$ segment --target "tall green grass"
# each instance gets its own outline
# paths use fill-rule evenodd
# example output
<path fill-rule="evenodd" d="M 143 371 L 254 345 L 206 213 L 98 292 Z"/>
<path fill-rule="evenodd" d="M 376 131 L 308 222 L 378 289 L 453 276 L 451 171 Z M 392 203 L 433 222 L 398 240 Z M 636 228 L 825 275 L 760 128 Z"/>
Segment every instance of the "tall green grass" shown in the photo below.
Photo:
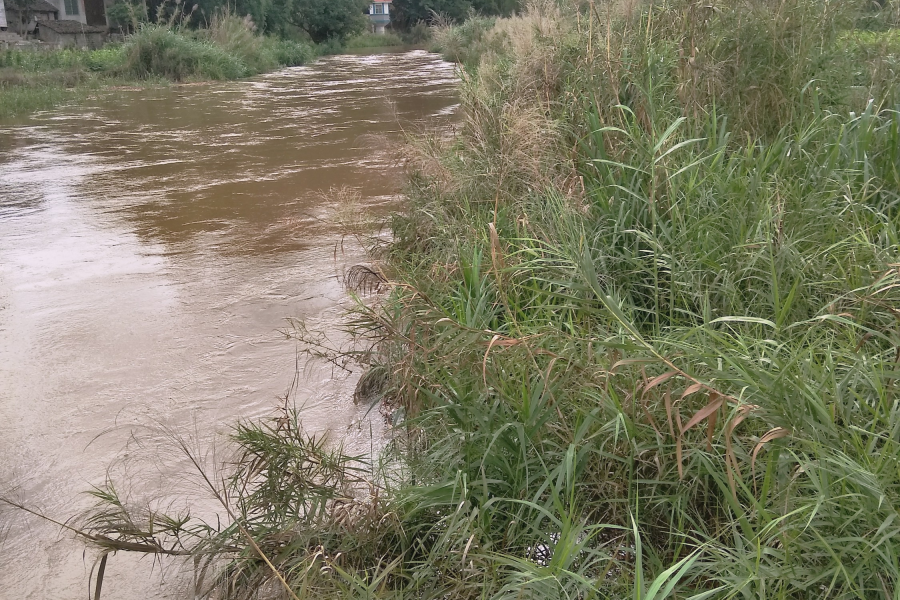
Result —
<path fill-rule="evenodd" d="M 124 61 L 117 69 L 126 76 L 142 79 L 154 76 L 160 76 L 177 81 L 183 81 L 192 77 L 197 78 L 218 80 L 225 79 L 236 79 L 249 75 L 248 65 L 239 56 L 212 42 L 183 35 L 168 27 L 148 25 L 129 38 L 124 53 Z"/>
<path fill-rule="evenodd" d="M 187 79 L 236 79 L 276 69 L 281 66 L 303 65 L 315 56 L 311 47 L 300 43 L 261 36 L 256 33 L 254 24 L 247 18 L 240 18 L 226 11 L 213 17 L 208 28 L 195 32 L 165 25 L 144 25 L 134 34 L 127 38 L 123 48 L 124 61 L 118 66 L 117 71 L 130 77 L 142 78 L 157 76 L 179 81 Z"/>
<path fill-rule="evenodd" d="M 74 96 L 66 90 L 112 83 L 147 81 L 234 80 L 274 70 L 283 66 L 302 65 L 312 60 L 316 54 L 312 45 L 259 35 L 251 21 L 225 11 L 213 17 L 207 28 L 193 31 L 173 23 L 141 24 L 136 32 L 126 37 L 124 43 L 92 51 L 67 49 L 48 51 L 0 50 L 0 118 L 19 115 L 50 107 Z"/>
<path fill-rule="evenodd" d="M 481 55 L 488 51 L 497 41 L 492 34 L 496 18 L 472 15 L 464 22 L 457 24 L 438 15 L 431 29 L 432 33 L 429 50 L 442 54 L 446 60 L 466 64 L 475 63 Z"/>
<path fill-rule="evenodd" d="M 524 14 L 492 24 L 487 50 L 467 56 L 456 137 L 421 140 L 412 156 L 407 210 L 393 219 L 394 242 L 369 273 L 390 292 L 357 308 L 347 325 L 358 341 L 352 350 L 327 349 L 300 328 L 298 336 L 314 355 L 356 359 L 369 367 L 356 396 L 377 403 L 395 424 L 390 446 L 377 457 L 353 457 L 302 432 L 302 416 L 288 410 L 272 422 L 241 424 L 234 435 L 240 456 L 232 480 L 218 494 L 231 513 L 232 523 L 178 538 L 191 553 L 227 559 L 216 589 L 227 598 L 275 590 L 287 597 L 394 598 L 894 598 L 900 591 L 900 389 L 900 115 L 893 35 L 895 5 L 873 14 L 870 6 L 816 0 L 700 3 L 670 0 L 648 4 L 532 2 Z M 103 534 L 127 543 L 123 528 L 100 527 Z"/>
<path fill-rule="evenodd" d="M 348 49 L 379 48 L 388 47 L 400 47 L 405 45 L 404 40 L 398 35 L 394 33 L 379 34 L 369 33 L 362 33 L 346 40 L 344 46 Z"/>

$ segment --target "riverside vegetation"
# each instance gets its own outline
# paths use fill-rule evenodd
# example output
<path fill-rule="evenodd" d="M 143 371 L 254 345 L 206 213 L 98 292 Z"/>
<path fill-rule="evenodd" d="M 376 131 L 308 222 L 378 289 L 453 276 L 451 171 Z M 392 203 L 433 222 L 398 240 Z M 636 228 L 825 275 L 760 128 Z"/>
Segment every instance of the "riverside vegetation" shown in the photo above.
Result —
<path fill-rule="evenodd" d="M 366 33 L 365 0 L 240 0 L 235 3 L 218 0 L 202 0 L 190 6 L 181 0 L 115 0 L 106 11 L 111 26 L 127 35 L 123 44 L 112 44 L 100 50 L 0 51 L 0 118 L 13 117 L 52 107 L 105 86 L 238 79 L 284 67 L 304 64 L 317 56 L 369 48 L 419 46 L 429 42 L 431 30 L 424 22 L 440 14 L 439 19 L 459 19 L 473 9 L 493 14 L 508 14 L 519 6 L 518 0 L 398 0 L 394 18 L 398 31 L 382 35 Z"/>
<path fill-rule="evenodd" d="M 259 35 L 250 19 L 223 12 L 212 18 L 207 29 L 191 30 L 173 23 L 143 24 L 121 44 L 107 46 L 97 50 L 66 49 L 50 51 L 8 50 L 0 51 L 0 117 L 27 113 L 53 106 L 76 94 L 83 94 L 102 86 L 150 83 L 237 79 L 287 66 L 301 65 L 313 59 L 316 53 L 311 44 Z"/>
<path fill-rule="evenodd" d="M 365 48 L 419 45 L 428 40 L 429 30 L 422 23 L 398 34 L 378 35 L 360 32 L 364 24 L 361 12 L 341 30 L 333 26 L 312 30 L 326 37 L 313 39 L 307 34 L 294 32 L 293 38 L 304 35 L 304 39 L 294 39 L 283 32 L 266 34 L 258 28 L 250 16 L 239 17 L 228 8 L 213 8 L 213 17 L 202 27 L 192 27 L 195 11 L 183 13 L 180 3 L 158 5 L 156 23 L 148 22 L 146 13 L 125 1 L 112 6 L 113 19 L 124 30 L 132 30 L 123 43 L 108 45 L 98 50 L 70 49 L 41 51 L 29 50 L 0 50 L 0 119 L 17 116 L 49 108 L 107 86 L 161 85 L 165 83 L 239 79 L 285 67 L 305 64 L 318 56 Z"/>
<path fill-rule="evenodd" d="M 520 16 L 442 29 L 434 37 L 463 61 L 459 131 L 419 138 L 409 156 L 408 207 L 392 219 L 393 242 L 373 250 L 373 265 L 352 270 L 347 283 L 360 294 L 376 287 L 382 294 L 358 305 L 347 321 L 356 345 L 333 349 L 298 326 L 296 334 L 314 355 L 357 361 L 366 367 L 356 395 L 393 416 L 391 443 L 376 457 L 349 456 L 340 446 L 304 433 L 301 414 L 289 407 L 273 421 L 240 423 L 235 430 L 236 459 L 222 480 L 183 445 L 231 518 L 217 526 L 127 505 L 111 485 L 95 491 L 99 504 L 79 527 L 103 551 L 129 550 L 194 556 L 200 591 L 217 597 L 360 598 L 896 598 L 900 593 L 900 150 L 898 6 L 826 0 L 663 0 L 647 3 L 534 0 Z M 453 45 L 474 30 L 461 57 Z"/>

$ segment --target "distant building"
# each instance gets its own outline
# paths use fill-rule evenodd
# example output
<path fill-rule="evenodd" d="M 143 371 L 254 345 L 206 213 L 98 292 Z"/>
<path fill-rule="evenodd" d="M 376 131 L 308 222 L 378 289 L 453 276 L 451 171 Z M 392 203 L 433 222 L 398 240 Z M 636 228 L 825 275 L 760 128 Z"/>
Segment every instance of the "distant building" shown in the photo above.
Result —
<path fill-rule="evenodd" d="M 56 20 L 54 21 L 43 21 L 39 23 L 38 36 L 40 40 L 56 47 L 61 48 L 73 47 L 95 49 L 102 47 L 106 41 L 108 29 L 105 25 L 101 26 L 88 25 L 77 21 L 67 20 Z"/>
<path fill-rule="evenodd" d="M 59 11 L 56 6 L 45 0 L 30 0 L 24 7 L 11 5 L 5 9 L 5 17 L 7 26 L 15 33 L 25 34 L 34 32 L 39 22 L 54 20 L 59 19 Z"/>
<path fill-rule="evenodd" d="M 107 27 L 106 6 L 111 0 L 31 0 L 21 9 L 13 4 L 15 0 L 0 0 L 0 30 L 4 27 L 15 33 L 30 33 L 34 32 L 36 24 L 47 21 L 63 21 L 74 22 L 93 27 Z M 26 21 L 23 29 L 22 20 Z M 22 2 L 16 2 L 20 7 Z"/>
<path fill-rule="evenodd" d="M 390 22 L 390 7 L 393 0 L 376 0 L 370 4 L 369 13 L 369 17 L 375 33 L 380 34 L 385 34 L 385 28 Z"/>

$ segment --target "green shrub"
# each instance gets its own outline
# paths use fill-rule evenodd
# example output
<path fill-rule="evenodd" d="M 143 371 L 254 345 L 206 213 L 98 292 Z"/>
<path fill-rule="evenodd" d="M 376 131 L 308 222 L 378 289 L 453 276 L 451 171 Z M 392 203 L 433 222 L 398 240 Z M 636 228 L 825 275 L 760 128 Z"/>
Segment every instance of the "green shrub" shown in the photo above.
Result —
<path fill-rule="evenodd" d="M 344 45 L 347 49 L 373 48 L 397 46 L 403 46 L 404 42 L 401 37 L 393 33 L 380 34 L 368 33 L 362 33 L 347 40 Z"/>
<path fill-rule="evenodd" d="M 46 51 L 22 50 L 0 50 L 0 68 L 5 67 L 14 68 L 19 71 L 33 73 L 64 69 L 77 69 L 86 67 L 92 51 L 76 49 L 66 49 Z"/>
<path fill-rule="evenodd" d="M 321 42 L 316 45 L 316 53 L 320 56 L 338 55 L 344 51 L 344 42 L 339 38 L 330 38 L 325 41 Z"/>
<path fill-rule="evenodd" d="M 141 2 L 133 2 L 129 0 L 117 0 L 106 8 L 106 14 L 110 27 L 115 27 L 123 31 L 134 31 L 138 29 L 142 23 L 146 23 L 149 19 L 146 4 Z"/>
<path fill-rule="evenodd" d="M 479 17 L 473 16 L 460 24 L 449 22 L 439 22 L 431 29 L 431 40 L 430 51 L 442 54 L 446 60 L 471 65 L 477 64 L 481 56 L 492 47 L 492 30 L 497 20 L 490 17 Z"/>
<path fill-rule="evenodd" d="M 276 69 L 281 66 L 294 66 L 304 64 L 315 57 L 314 48 L 308 44 L 257 35 L 254 24 L 245 18 L 238 18 L 226 10 L 214 16 L 208 29 L 195 31 L 169 23 L 162 25 L 143 24 L 121 44 L 111 44 L 97 50 L 66 49 L 41 51 L 29 50 L 0 50 L 0 89 L 5 116 L 20 115 L 29 112 L 26 107 L 32 100 L 34 110 L 43 109 L 72 96 L 64 88 L 89 87 L 111 79 L 124 80 L 170 79 L 175 81 L 213 79 L 235 79 Z"/>
<path fill-rule="evenodd" d="M 169 28 L 155 25 L 144 25 L 138 32 L 128 38 L 123 46 L 126 60 L 121 74 L 140 79 L 155 77 L 163 77 L 178 81 L 194 78 L 219 79 L 235 79 L 243 77 L 250 73 L 248 66 L 235 56 L 210 41 L 195 39 L 188 35 Z"/>
<path fill-rule="evenodd" d="M 199 31 L 199 35 L 208 40 L 216 46 L 239 60 L 246 66 L 248 74 L 252 74 L 269 71 L 279 66 L 278 62 L 265 38 L 256 34 L 255 26 L 249 17 L 238 17 L 226 9 L 213 16 L 208 28 Z"/>
<path fill-rule="evenodd" d="M 86 62 L 88 68 L 92 71 L 104 73 L 111 73 L 118 72 L 122 70 L 127 59 L 125 48 L 121 45 L 108 45 L 100 49 L 92 51 L 88 56 Z"/>
<path fill-rule="evenodd" d="M 266 38 L 267 51 L 273 56 L 277 64 L 285 66 L 298 66 L 303 65 L 313 60 L 315 56 L 315 51 L 312 46 L 304 43 L 288 40 L 283 40 L 275 38 Z"/>
<path fill-rule="evenodd" d="M 407 31 L 401 31 L 400 36 L 405 44 L 410 45 L 424 45 L 431 41 L 432 35 L 432 31 L 424 21 L 418 21 Z"/>

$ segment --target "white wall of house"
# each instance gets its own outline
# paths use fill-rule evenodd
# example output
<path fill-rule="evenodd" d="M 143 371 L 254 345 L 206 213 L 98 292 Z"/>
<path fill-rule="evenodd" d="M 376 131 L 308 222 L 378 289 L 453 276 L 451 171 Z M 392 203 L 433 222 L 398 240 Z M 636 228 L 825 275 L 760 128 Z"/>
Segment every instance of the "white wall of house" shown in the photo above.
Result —
<path fill-rule="evenodd" d="M 376 1 L 370 4 L 369 11 L 369 17 L 376 34 L 385 34 L 385 27 L 390 21 L 390 2 L 380 2 L 376 0 Z"/>
<path fill-rule="evenodd" d="M 59 20 L 71 20 L 78 21 L 86 24 L 86 20 L 83 0 L 47 0 L 59 8 Z"/>
<path fill-rule="evenodd" d="M 0 28 L 7 28 L 8 26 L 6 15 L 4 0 L 0 0 Z"/>

